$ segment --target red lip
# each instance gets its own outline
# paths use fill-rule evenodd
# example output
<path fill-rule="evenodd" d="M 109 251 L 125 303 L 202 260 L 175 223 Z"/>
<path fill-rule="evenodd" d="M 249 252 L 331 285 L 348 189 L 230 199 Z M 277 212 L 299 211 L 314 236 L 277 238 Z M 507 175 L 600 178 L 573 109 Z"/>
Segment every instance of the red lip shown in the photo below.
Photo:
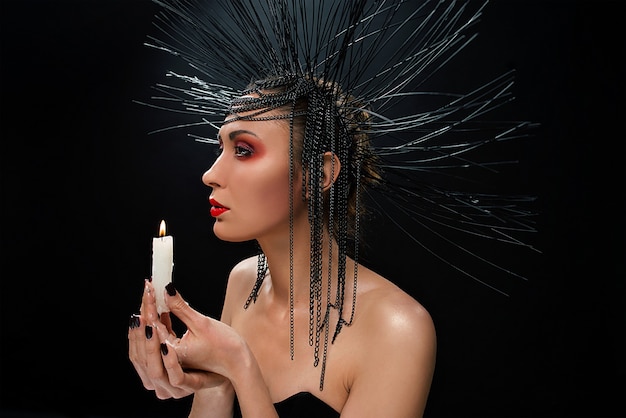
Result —
<path fill-rule="evenodd" d="M 220 215 L 229 210 L 229 208 L 222 205 L 216 200 L 210 196 L 209 201 L 212 206 L 211 205 L 210 212 L 211 216 L 216 217 L 220 216 Z"/>

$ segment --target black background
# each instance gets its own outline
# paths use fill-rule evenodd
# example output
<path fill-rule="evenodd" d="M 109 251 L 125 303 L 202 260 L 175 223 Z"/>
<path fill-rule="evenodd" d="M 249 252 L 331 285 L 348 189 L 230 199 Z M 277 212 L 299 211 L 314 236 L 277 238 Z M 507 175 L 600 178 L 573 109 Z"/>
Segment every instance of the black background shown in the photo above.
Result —
<path fill-rule="evenodd" d="M 206 198 L 209 192 L 199 179 L 214 158 L 211 148 L 179 137 L 183 134 L 147 135 L 147 131 L 175 123 L 175 117 L 136 105 L 132 100 L 145 98 L 167 68 L 167 58 L 142 46 L 156 8 L 148 0 L 1 0 L 2 143 L 1 208 L 1 363 L 0 416 L 122 417 L 184 416 L 190 399 L 161 401 L 143 388 L 127 358 L 126 334 L 129 315 L 137 310 L 144 279 L 150 271 L 151 238 L 164 218 L 175 241 L 176 286 L 194 307 L 212 316 L 219 315 L 227 271 L 236 261 L 254 251 L 249 245 L 222 243 L 213 236 Z M 439 334 L 438 364 L 427 412 L 427 417 L 625 416 L 625 212 L 624 3 L 620 1 L 497 1 L 489 4 L 479 28 L 480 37 L 457 61 L 458 74 L 490 75 L 517 68 L 516 101 L 509 109 L 513 117 L 541 123 L 535 138 L 520 149 L 520 181 L 537 194 L 540 213 L 537 243 L 544 255 L 519 261 L 531 273 L 529 281 L 515 286 L 506 298 L 446 269 L 381 221 L 372 248 L 372 265 L 422 302 L 432 314 Z"/>

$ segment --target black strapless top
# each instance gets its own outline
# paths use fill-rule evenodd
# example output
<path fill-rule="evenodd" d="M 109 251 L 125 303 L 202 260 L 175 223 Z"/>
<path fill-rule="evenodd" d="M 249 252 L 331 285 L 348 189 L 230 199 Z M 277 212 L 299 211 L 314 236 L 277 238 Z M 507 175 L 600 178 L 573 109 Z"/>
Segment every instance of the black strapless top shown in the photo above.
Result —
<path fill-rule="evenodd" d="M 280 418 L 337 418 L 341 415 L 331 407 L 309 392 L 301 392 L 275 404 L 274 405 Z M 235 398 L 235 409 L 234 418 L 241 418 L 241 414 L 238 402 Z"/>

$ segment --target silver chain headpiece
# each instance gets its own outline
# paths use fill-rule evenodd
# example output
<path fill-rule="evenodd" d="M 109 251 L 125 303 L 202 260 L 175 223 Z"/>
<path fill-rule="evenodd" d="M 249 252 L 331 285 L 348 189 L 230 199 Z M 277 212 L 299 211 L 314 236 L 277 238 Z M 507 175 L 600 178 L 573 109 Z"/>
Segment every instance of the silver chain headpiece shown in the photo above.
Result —
<path fill-rule="evenodd" d="M 531 248 L 519 235 L 535 231 L 531 211 L 524 207 L 533 197 L 500 195 L 451 188 L 449 179 L 458 180 L 475 169 L 489 171 L 508 161 L 481 161 L 474 157 L 487 145 L 524 137 L 530 122 L 487 123 L 480 118 L 511 100 L 512 73 L 507 73 L 466 93 L 445 93 L 425 90 L 428 81 L 476 36 L 467 33 L 478 20 L 486 1 L 471 9 L 469 1 L 409 0 L 220 0 L 216 1 L 154 0 L 163 8 L 154 21 L 161 35 L 150 39 L 147 45 L 170 52 L 188 64 L 189 75 L 172 71 L 168 73 L 174 82 L 156 86 L 159 93 L 148 105 L 200 117 L 184 127 L 218 127 L 226 116 L 250 120 L 287 119 L 290 124 L 291 182 L 297 161 L 305 171 L 303 191 L 309 190 L 308 209 L 311 237 L 309 344 L 315 347 L 314 363 L 317 367 L 322 349 L 321 389 L 323 385 L 329 336 L 329 316 L 332 308 L 340 313 L 331 341 L 335 340 L 343 325 L 351 325 L 355 310 L 360 223 L 364 197 L 371 192 L 387 198 L 403 218 L 390 220 L 417 243 L 468 276 L 500 292 L 498 288 L 425 245 L 421 233 L 432 234 L 451 248 L 513 275 L 517 274 L 482 255 L 475 246 L 461 244 L 455 234 Z M 322 301 L 322 237 L 325 231 L 334 237 L 339 255 L 335 300 L 331 300 L 331 283 L 328 279 L 328 300 Z M 338 178 L 326 195 L 320 187 L 324 152 L 332 152 L 342 162 Z M 347 255 L 355 259 L 355 269 L 350 278 L 354 286 L 350 318 L 343 318 Z M 263 254 L 259 255 L 257 279 L 245 306 L 256 300 L 268 267 Z M 293 359 L 293 268 L 290 288 L 290 346 Z M 193 138 L 213 145 L 218 142 L 205 134 L 189 133 Z M 302 141 L 294 139 L 294 123 L 304 127 Z M 293 231 L 289 243 L 293 252 Z M 280 109 L 279 115 L 267 111 Z"/>

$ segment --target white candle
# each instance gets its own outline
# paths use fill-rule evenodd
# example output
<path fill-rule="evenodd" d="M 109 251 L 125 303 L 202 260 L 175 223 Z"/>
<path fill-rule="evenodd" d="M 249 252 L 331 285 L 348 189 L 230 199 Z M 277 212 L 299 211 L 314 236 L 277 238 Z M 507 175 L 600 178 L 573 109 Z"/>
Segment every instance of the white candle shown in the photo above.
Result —
<path fill-rule="evenodd" d="M 152 283 L 155 288 L 157 311 L 160 315 L 163 312 L 170 312 L 165 303 L 164 296 L 164 290 L 166 285 L 172 281 L 173 259 L 173 236 L 166 236 L 165 222 L 163 219 L 160 224 L 159 233 L 159 237 L 153 238 L 152 257 Z"/>

